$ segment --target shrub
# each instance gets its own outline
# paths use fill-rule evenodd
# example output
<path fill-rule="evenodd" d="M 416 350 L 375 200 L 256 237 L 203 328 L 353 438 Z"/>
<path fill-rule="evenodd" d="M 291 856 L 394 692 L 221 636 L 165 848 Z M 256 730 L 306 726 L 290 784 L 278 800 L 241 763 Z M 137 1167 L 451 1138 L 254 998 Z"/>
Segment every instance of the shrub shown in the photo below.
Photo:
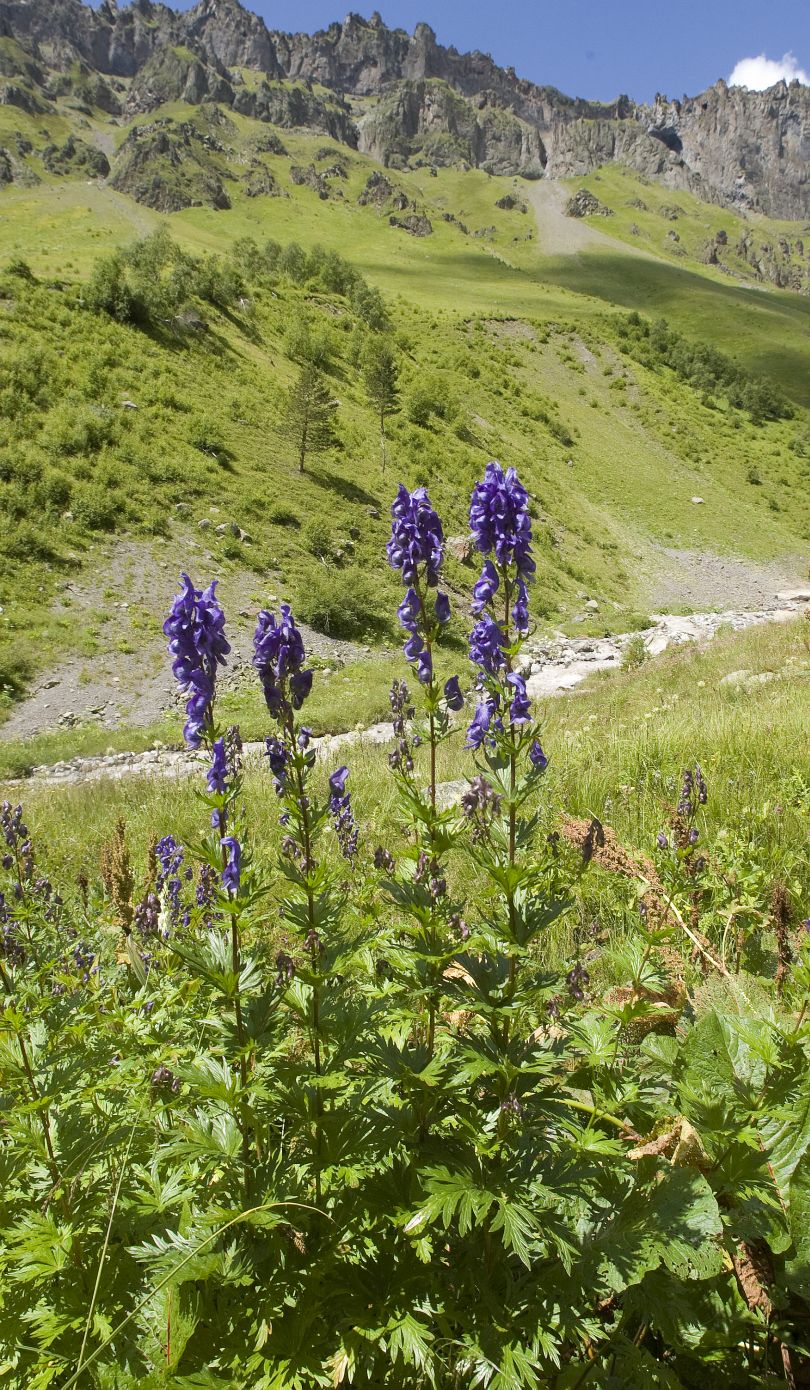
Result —
<path fill-rule="evenodd" d="M 295 510 L 285 504 L 280 504 L 271 508 L 267 514 L 267 518 L 270 523 L 278 526 L 298 528 L 301 526 L 301 521 L 299 516 Z"/>
<path fill-rule="evenodd" d="M 92 482 L 78 484 L 74 489 L 72 510 L 76 521 L 91 531 L 112 531 L 121 523 L 125 514 L 124 500 L 121 494 Z"/>
<path fill-rule="evenodd" d="M 318 631 L 330 636 L 348 639 L 359 638 L 384 628 L 386 621 L 381 609 L 379 586 L 359 568 L 351 567 L 338 571 L 319 567 L 307 573 L 306 582 L 301 584 L 298 608 L 302 618 Z"/>

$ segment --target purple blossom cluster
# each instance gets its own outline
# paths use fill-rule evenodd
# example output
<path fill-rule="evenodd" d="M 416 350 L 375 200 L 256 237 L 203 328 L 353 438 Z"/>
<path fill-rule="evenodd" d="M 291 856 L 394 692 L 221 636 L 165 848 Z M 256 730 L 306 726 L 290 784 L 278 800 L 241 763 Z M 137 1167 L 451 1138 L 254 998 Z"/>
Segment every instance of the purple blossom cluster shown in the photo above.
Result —
<path fill-rule="evenodd" d="M 531 552 L 531 528 L 527 493 L 512 467 L 505 474 L 500 464 L 492 462 L 486 467 L 484 479 L 473 490 L 470 511 L 470 527 L 477 549 L 487 557 L 473 591 L 472 614 L 476 620 L 469 638 L 470 659 L 479 669 L 478 685 L 479 697 L 475 714 L 468 730 L 467 747 L 477 749 L 503 731 L 506 715 L 512 728 L 531 725 L 531 709 L 524 676 L 511 670 L 509 612 L 497 619 L 493 611 L 496 596 L 503 582 L 508 596 L 513 595 L 511 618 L 516 634 L 525 635 L 529 627 L 527 583 L 536 571 Z M 529 756 L 534 768 L 545 767 L 539 743 Z"/>
<path fill-rule="evenodd" d="M 483 554 L 494 553 L 497 564 L 502 568 L 513 566 L 524 581 L 531 579 L 535 572 L 535 563 L 531 554 L 531 524 L 528 509 L 528 494 L 520 482 L 515 469 L 510 467 L 505 474 L 501 465 L 494 461 L 486 465 L 484 479 L 476 485 L 473 491 L 470 510 L 470 527 L 476 547 Z"/>
<path fill-rule="evenodd" d="M 268 709 L 275 719 L 283 719 L 289 709 L 299 710 L 312 689 L 313 671 L 304 667 L 306 657 L 303 640 L 288 604 L 281 604 L 279 619 L 267 609 L 259 612 L 253 643 L 254 647 L 253 666 L 258 671 Z"/>
<path fill-rule="evenodd" d="M 238 839 L 234 836 L 226 836 L 221 841 L 221 845 L 225 853 L 225 861 L 221 876 L 222 887 L 230 896 L 237 896 L 240 890 L 241 874 L 242 848 Z"/>
<path fill-rule="evenodd" d="M 697 805 L 706 805 L 708 797 L 707 785 L 700 764 L 696 763 L 694 769 L 686 768 L 683 775 L 683 781 L 677 808 L 678 814 L 688 819 L 694 815 Z"/>
<path fill-rule="evenodd" d="M 471 826 L 471 839 L 476 842 L 487 838 L 493 820 L 500 812 L 501 798 L 483 775 L 479 774 L 471 780 L 461 800 L 462 814 Z"/>
<path fill-rule="evenodd" d="M 396 498 L 391 508 L 392 532 L 387 547 L 387 555 L 392 568 L 401 571 L 404 584 L 411 586 L 416 583 L 422 566 L 429 587 L 437 585 L 443 556 L 444 540 L 442 525 L 437 514 L 431 505 L 426 487 L 418 487 L 411 493 L 400 483 Z"/>
<path fill-rule="evenodd" d="M 275 736 L 270 735 L 265 739 L 265 751 L 275 783 L 276 792 L 280 797 L 284 792 L 286 784 L 289 759 L 289 754 L 284 742 Z"/>
<path fill-rule="evenodd" d="M 170 928 L 188 924 L 188 914 L 184 911 L 182 899 L 184 851 L 172 835 L 168 835 L 159 841 L 155 848 L 155 853 L 159 867 L 156 882 L 156 892 L 159 899 L 165 903 L 168 920 L 168 924 L 163 929 L 163 934 L 167 936 Z"/>
<path fill-rule="evenodd" d="M 352 860 L 357 853 L 358 831 L 351 806 L 351 799 L 345 788 L 349 773 L 348 767 L 342 766 L 329 777 L 330 796 L 329 807 L 338 841 L 343 855 L 347 860 Z"/>
<path fill-rule="evenodd" d="M 184 735 L 190 747 L 199 748 L 205 731 L 211 724 L 217 666 L 224 664 L 231 647 L 225 636 L 225 620 L 223 611 L 215 596 L 217 581 L 213 581 L 204 591 L 196 589 L 188 575 L 183 573 L 181 577 L 182 588 L 175 598 L 170 612 L 162 628 L 168 639 L 168 651 L 173 658 L 172 671 L 187 699 Z"/>
<path fill-rule="evenodd" d="M 389 701 L 393 717 L 392 721 L 395 740 L 395 749 L 388 755 L 389 767 L 407 776 L 413 771 L 414 764 L 412 755 L 413 741 L 407 733 L 406 721 L 413 717 L 413 709 L 409 702 L 409 689 L 404 681 L 394 681 L 389 694 Z"/>
<path fill-rule="evenodd" d="M 405 596 L 398 610 L 399 623 L 407 634 L 403 649 L 407 660 L 415 665 L 417 679 L 424 685 L 430 685 L 433 679 L 431 643 L 436 630 L 450 621 L 451 607 L 447 594 L 439 590 L 429 610 L 423 588 L 437 587 L 443 555 L 444 540 L 441 522 L 431 505 L 426 488 L 417 488 L 411 494 L 401 483 L 391 510 L 392 528 L 387 550 L 389 561 L 395 570 L 399 570 L 407 587 Z"/>

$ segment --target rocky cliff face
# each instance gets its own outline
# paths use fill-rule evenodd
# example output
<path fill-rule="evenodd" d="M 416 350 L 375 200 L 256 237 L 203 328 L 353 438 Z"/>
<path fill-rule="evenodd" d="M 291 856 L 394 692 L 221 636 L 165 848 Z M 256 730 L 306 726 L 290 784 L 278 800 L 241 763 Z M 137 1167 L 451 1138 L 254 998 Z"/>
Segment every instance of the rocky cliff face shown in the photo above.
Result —
<path fill-rule="evenodd" d="M 464 160 L 499 173 L 560 176 L 585 173 L 612 160 L 620 160 L 648 176 L 725 204 L 754 207 L 778 217 L 810 217 L 810 88 L 781 83 L 763 94 L 728 88 L 722 81 L 698 97 L 673 103 L 660 96 L 652 106 L 638 106 L 623 96 L 610 106 L 569 98 L 552 87 L 536 86 L 479 52 L 465 53 L 439 44 L 428 24 L 418 24 L 413 34 L 386 27 L 376 12 L 368 21 L 354 15 L 314 35 L 274 33 L 236 0 L 202 0 L 182 14 L 152 0 L 134 0 L 122 10 L 111 0 L 94 10 L 80 0 L 0 0 L 0 36 L 16 41 L 31 69 L 24 81 L 6 81 L 0 100 L 41 110 L 49 73 L 82 68 L 105 77 L 130 80 L 125 111 L 148 111 L 168 100 L 215 101 L 273 123 L 309 125 L 373 153 L 384 162 L 421 158 L 438 164 Z M 241 84 L 239 69 L 262 73 L 263 83 Z M 280 97 L 278 84 L 292 83 L 299 97 Z M 331 101 L 308 89 L 315 86 L 331 90 Z"/>

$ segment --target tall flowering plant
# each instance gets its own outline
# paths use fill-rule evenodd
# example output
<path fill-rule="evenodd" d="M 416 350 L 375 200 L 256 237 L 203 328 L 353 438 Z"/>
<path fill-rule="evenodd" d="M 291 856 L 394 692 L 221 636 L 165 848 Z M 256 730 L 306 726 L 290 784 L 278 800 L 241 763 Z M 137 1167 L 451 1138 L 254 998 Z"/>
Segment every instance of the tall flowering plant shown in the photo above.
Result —
<path fill-rule="evenodd" d="M 408 828 L 408 841 L 395 864 L 391 854 L 380 846 L 376 863 L 385 871 L 387 890 L 398 911 L 386 951 L 396 966 L 402 1004 L 402 1046 L 395 1066 L 412 1103 L 410 1113 L 416 1135 L 424 1141 L 435 1115 L 438 1092 L 435 1083 L 440 1056 L 446 1058 L 446 1037 L 440 1037 L 446 974 L 465 930 L 461 912 L 448 884 L 447 857 L 457 837 L 457 814 L 440 806 L 437 796 L 437 752 L 452 731 L 451 714 L 463 708 L 463 697 L 457 675 L 441 682 L 436 667 L 437 646 L 451 615 L 450 598 L 440 585 L 445 546 L 443 528 L 425 487 L 410 492 L 400 484 L 391 509 L 391 534 L 387 549 L 390 565 L 400 574 L 405 592 L 397 614 L 406 635 L 403 650 L 415 676 L 417 695 L 413 706 L 406 682 L 395 682 L 390 695 L 396 744 L 388 759 L 398 786 L 403 821 Z"/>
<path fill-rule="evenodd" d="M 159 868 L 155 908 L 147 898 L 135 915 L 142 935 L 164 937 L 173 953 L 183 958 L 191 970 L 213 987 L 233 1012 L 234 1035 L 227 1043 L 228 1056 L 239 1075 L 239 1090 L 234 1099 L 234 1114 L 242 1137 L 243 1181 L 248 1188 L 250 1147 L 259 1143 L 255 1112 L 251 1097 L 256 1044 L 246 1017 L 247 993 L 258 987 L 255 972 L 244 956 L 242 939 L 247 917 L 261 891 L 252 874 L 251 857 L 244 844 L 244 813 L 238 808 L 242 787 L 241 741 L 237 729 L 221 730 L 215 717 L 216 678 L 231 649 L 225 633 L 225 614 L 216 596 L 216 580 L 200 591 L 185 573 L 164 625 L 173 672 L 187 704 L 184 736 L 189 747 L 207 752 L 206 792 L 197 793 L 209 810 L 210 831 L 192 850 L 200 866 L 194 907 L 182 904 L 184 851 L 170 835 L 158 844 L 156 851 Z M 203 946 L 177 931 L 193 921 L 209 927 Z M 184 873 L 193 878 L 190 864 Z M 220 923 L 228 925 L 225 937 Z"/>
<path fill-rule="evenodd" d="M 477 770 L 462 799 L 462 811 L 469 829 L 468 852 L 492 889 L 490 907 L 465 960 L 466 975 L 474 984 L 475 1006 L 486 1021 L 497 1063 L 490 1080 L 497 1086 L 501 1129 L 507 1129 L 515 1114 L 519 1073 L 532 1030 L 542 1015 L 545 990 L 532 953 L 533 944 L 565 908 L 565 898 L 558 884 L 559 872 L 555 854 L 539 852 L 535 844 L 539 816 L 531 806 L 548 765 L 520 664 L 521 648 L 529 632 L 529 588 L 535 573 L 528 496 L 515 470 L 491 461 L 473 492 L 469 516 L 471 535 L 484 563 L 473 592 L 469 653 L 475 674 L 476 708 L 467 730 L 466 745 L 476 756 Z"/>
<path fill-rule="evenodd" d="M 325 985 L 344 973 L 346 944 L 339 930 L 343 899 L 342 879 L 330 862 L 321 836 L 328 824 L 332 825 L 342 858 L 351 873 L 358 847 L 358 833 L 347 784 L 350 770 L 344 765 L 331 772 L 325 795 L 316 793 L 313 776 L 316 758 L 311 731 L 298 717 L 312 689 L 313 671 L 307 666 L 303 638 L 288 604 L 281 604 L 278 616 L 267 609 L 259 613 L 255 630 L 253 660 L 276 731 L 266 739 L 265 751 L 280 809 L 279 821 L 282 831 L 280 867 L 289 887 L 281 902 L 282 923 L 297 937 L 298 949 L 294 957 L 284 950 L 277 955 L 277 979 L 285 991 L 285 1001 L 308 1038 L 312 1070 L 305 1093 L 300 1090 L 300 1073 L 291 1089 L 291 1105 L 296 1112 L 304 1095 L 311 1138 L 314 1197 L 319 1207 L 324 1198 L 323 1173 L 328 1161 L 329 1119 L 325 1097 L 328 1092 L 335 1110 L 335 1074 L 340 1065 L 338 1011 L 330 997 L 331 1032 L 323 1007 Z"/>

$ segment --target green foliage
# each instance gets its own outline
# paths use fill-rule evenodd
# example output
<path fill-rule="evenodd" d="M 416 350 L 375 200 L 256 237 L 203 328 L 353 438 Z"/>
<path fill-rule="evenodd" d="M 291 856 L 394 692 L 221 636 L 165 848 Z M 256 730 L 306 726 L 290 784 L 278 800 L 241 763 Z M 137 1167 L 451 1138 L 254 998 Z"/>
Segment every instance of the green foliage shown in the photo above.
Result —
<path fill-rule="evenodd" d="M 317 367 L 307 363 L 301 368 L 295 381 L 288 391 L 283 410 L 283 425 L 285 437 L 289 442 L 298 460 L 299 471 L 303 473 L 307 457 L 331 449 L 337 441 L 334 419 L 338 404 Z"/>
<path fill-rule="evenodd" d="M 9 1389 L 214 1386 L 285 1390 L 332 1384 L 522 1387 L 718 1386 L 722 1390 L 782 1383 L 804 1370 L 810 1259 L 810 1089 L 808 1085 L 810 936 L 799 934 L 792 969 L 782 981 L 716 972 L 696 979 L 687 1007 L 662 1017 L 655 995 L 690 972 L 672 920 L 639 917 L 627 940 L 620 993 L 590 987 L 579 956 L 569 972 L 548 947 L 596 867 L 545 833 L 542 777 L 489 750 L 477 771 L 499 795 L 487 818 L 436 807 L 427 762 L 413 735 L 441 751 L 454 734 L 442 706 L 427 692 L 424 713 L 404 734 L 417 764 L 394 775 L 391 830 L 381 831 L 379 796 L 367 810 L 373 834 L 346 858 L 335 836 L 331 789 L 291 709 L 274 728 L 288 750 L 277 792 L 230 769 L 226 789 L 185 797 L 189 839 L 169 869 L 130 843 L 122 821 L 104 849 L 102 884 L 90 872 L 60 893 L 34 866 L 48 850 L 6 807 L 0 964 L 0 1068 L 4 1129 L 0 1207 L 0 1348 Z M 713 940 L 716 914 L 707 897 L 695 904 L 696 868 L 687 833 L 681 855 L 658 865 L 676 909 L 691 901 L 701 933 Z M 221 886 L 223 827 L 245 846 L 238 888 Z M 256 835 L 257 814 L 270 799 L 274 831 Z M 337 574 L 354 593 L 361 575 Z M 743 1276 L 755 1253 L 756 1283 Z"/>
<path fill-rule="evenodd" d="M 777 384 L 772 381 L 754 377 L 743 369 L 734 361 L 709 344 L 691 341 L 675 330 L 662 318 L 650 323 L 634 311 L 619 326 L 619 333 L 638 360 L 650 366 L 666 366 L 695 389 L 707 395 L 724 394 L 733 407 L 748 412 L 754 424 L 792 417 L 793 411 Z"/>
<path fill-rule="evenodd" d="M 388 625 L 384 615 L 384 597 L 372 578 L 356 566 L 338 570 L 333 567 L 320 567 L 307 571 L 306 582 L 302 584 L 298 607 L 301 617 L 318 631 L 336 637 L 349 639 L 372 635 L 386 629 Z M 325 545 L 325 536 L 314 542 L 320 546 Z"/>

